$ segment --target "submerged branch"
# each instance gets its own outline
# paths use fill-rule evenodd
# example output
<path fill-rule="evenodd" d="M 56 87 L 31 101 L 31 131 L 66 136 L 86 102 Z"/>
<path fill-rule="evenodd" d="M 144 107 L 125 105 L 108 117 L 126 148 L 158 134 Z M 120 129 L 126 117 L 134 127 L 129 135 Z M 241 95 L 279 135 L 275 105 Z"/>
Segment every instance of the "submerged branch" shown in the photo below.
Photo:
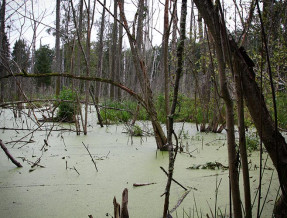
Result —
<path fill-rule="evenodd" d="M 11 155 L 6 147 L 3 143 L 1 139 L 0 140 L 0 145 L 3 150 L 9 159 L 18 167 L 22 167 L 22 166 L 18 161 L 14 159 L 12 155 Z"/>
<path fill-rule="evenodd" d="M 93 158 L 89 150 L 88 149 L 88 148 L 84 143 L 83 141 L 82 143 L 88 152 L 91 158 L 93 163 L 94 163 L 97 173 L 98 171 L 96 163 Z"/>

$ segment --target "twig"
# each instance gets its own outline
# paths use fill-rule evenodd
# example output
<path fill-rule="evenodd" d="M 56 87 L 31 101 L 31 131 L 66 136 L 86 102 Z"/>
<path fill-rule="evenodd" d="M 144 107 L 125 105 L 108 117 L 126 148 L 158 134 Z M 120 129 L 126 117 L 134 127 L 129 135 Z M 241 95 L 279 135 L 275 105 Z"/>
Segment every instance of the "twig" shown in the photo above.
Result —
<path fill-rule="evenodd" d="M 29 160 L 24 157 L 17 157 L 22 159 L 22 161 L 26 161 L 28 164 L 38 166 L 42 168 L 45 168 L 45 166 L 41 165 L 40 164 Z"/>
<path fill-rule="evenodd" d="M 84 143 L 83 141 L 82 143 L 88 152 L 91 158 L 93 163 L 94 163 L 97 173 L 98 171 L 96 163 L 93 158 L 90 152 L 87 147 Z"/>
<path fill-rule="evenodd" d="M 44 121 L 43 123 L 31 132 L 19 139 L 18 141 L 20 141 L 25 138 L 29 135 L 32 134 L 39 129 L 46 123 Z M 25 144 L 17 148 L 19 149 L 23 147 L 25 145 L 27 144 Z M 13 148 L 16 144 L 18 142 L 14 142 L 16 143 L 11 147 Z"/>
<path fill-rule="evenodd" d="M 78 174 L 79 176 L 80 174 L 75 167 L 74 165 L 73 168 Z"/>

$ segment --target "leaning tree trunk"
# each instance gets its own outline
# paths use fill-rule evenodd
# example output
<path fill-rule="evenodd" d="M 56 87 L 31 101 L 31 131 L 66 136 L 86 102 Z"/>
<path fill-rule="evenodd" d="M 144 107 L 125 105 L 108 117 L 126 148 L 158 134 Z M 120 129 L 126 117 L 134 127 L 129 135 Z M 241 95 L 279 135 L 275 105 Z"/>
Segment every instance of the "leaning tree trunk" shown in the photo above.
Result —
<path fill-rule="evenodd" d="M 256 128 L 259 132 L 262 131 L 261 139 L 278 173 L 280 184 L 284 194 L 287 187 L 287 145 L 285 140 L 281 133 L 276 130 L 274 123 L 265 103 L 264 98 L 255 80 L 255 74 L 253 70 L 254 64 L 243 48 L 239 48 L 234 40 L 225 38 L 222 38 L 224 46 L 224 54 L 228 60 L 229 48 L 234 62 L 241 70 L 243 91 L 245 101 Z M 219 40 L 216 37 L 217 34 L 227 34 L 223 31 L 227 31 L 224 27 L 219 29 L 215 26 L 223 26 L 223 22 L 221 22 L 219 14 L 214 10 L 214 6 L 211 0 L 194 0 L 195 4 L 197 5 L 198 9 L 203 16 L 207 25 L 209 28 L 215 40 Z M 287 217 L 287 196 L 283 194 L 278 202 L 277 201 L 274 213 L 276 217 Z M 265 119 L 261 120 L 261 115 Z"/>
<path fill-rule="evenodd" d="M 146 107 L 145 107 L 150 117 L 154 131 L 155 136 L 157 145 L 157 148 L 161 150 L 166 150 L 167 146 L 166 145 L 167 139 L 161 126 L 158 120 L 157 115 L 155 108 L 150 82 L 147 73 L 147 71 L 145 63 L 142 58 L 137 48 L 135 39 L 134 38 L 130 32 L 123 8 L 123 5 L 121 1 L 118 1 L 119 8 L 120 10 L 120 14 L 123 20 L 123 26 L 125 29 L 128 36 L 129 41 L 131 49 L 132 56 L 133 62 L 135 67 L 136 75 L 138 78 L 140 85 L 141 91 L 143 95 L 143 99 L 145 103 Z"/>

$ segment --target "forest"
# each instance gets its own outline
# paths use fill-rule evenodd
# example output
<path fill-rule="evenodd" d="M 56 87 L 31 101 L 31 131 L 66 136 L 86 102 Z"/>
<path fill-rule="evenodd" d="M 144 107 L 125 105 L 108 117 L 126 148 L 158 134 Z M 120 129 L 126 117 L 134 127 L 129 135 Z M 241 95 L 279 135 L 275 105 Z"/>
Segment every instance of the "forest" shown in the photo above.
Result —
<path fill-rule="evenodd" d="M 0 150 L 0 191 L 2 199 L 0 206 L 0 217 L 112 217 L 117 218 L 140 217 L 236 217 L 264 217 L 287 218 L 287 212 L 287 34 L 287 0 L 68 0 L 29 0 L 23 1 L 1 0 L 0 7 Z"/>

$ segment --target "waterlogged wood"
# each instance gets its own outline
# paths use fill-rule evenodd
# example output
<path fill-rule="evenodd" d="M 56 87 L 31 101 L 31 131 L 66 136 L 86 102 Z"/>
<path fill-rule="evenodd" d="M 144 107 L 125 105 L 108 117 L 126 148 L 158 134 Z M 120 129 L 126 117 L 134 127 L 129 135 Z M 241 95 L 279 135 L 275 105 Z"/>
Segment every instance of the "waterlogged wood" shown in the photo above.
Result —
<path fill-rule="evenodd" d="M 117 201 L 115 197 L 114 197 L 113 201 L 114 209 L 114 218 L 120 218 L 120 205 Z"/>
<path fill-rule="evenodd" d="M 133 186 L 136 187 L 146 186 L 155 184 L 157 183 L 134 183 Z"/>
<path fill-rule="evenodd" d="M 97 104 L 96 105 L 96 101 L 92 91 L 93 87 L 92 85 L 91 88 L 89 90 L 91 96 L 95 107 L 96 109 L 98 120 L 101 127 L 103 127 L 103 123 L 102 118 L 100 114 L 99 108 Z"/>
<path fill-rule="evenodd" d="M 1 147 L 10 160 L 18 167 L 22 167 L 22 165 L 16 160 L 14 158 L 9 152 L 5 145 L 3 143 L 1 139 L 0 138 L 0 143 Z"/>
<path fill-rule="evenodd" d="M 128 190 L 129 189 L 125 188 L 122 194 L 122 205 L 121 214 L 120 218 L 129 218 L 128 207 L 127 209 L 128 203 Z"/>
<path fill-rule="evenodd" d="M 179 199 L 177 203 L 173 208 L 174 209 L 170 210 L 170 214 L 174 212 L 180 205 L 188 194 L 190 193 L 191 189 L 188 190 L 187 189 Z"/>
<path fill-rule="evenodd" d="M 91 158 L 92 162 L 93 162 L 97 172 L 98 172 L 97 166 L 96 163 L 93 158 L 88 148 L 84 143 L 83 141 L 82 143 L 88 152 Z"/>

